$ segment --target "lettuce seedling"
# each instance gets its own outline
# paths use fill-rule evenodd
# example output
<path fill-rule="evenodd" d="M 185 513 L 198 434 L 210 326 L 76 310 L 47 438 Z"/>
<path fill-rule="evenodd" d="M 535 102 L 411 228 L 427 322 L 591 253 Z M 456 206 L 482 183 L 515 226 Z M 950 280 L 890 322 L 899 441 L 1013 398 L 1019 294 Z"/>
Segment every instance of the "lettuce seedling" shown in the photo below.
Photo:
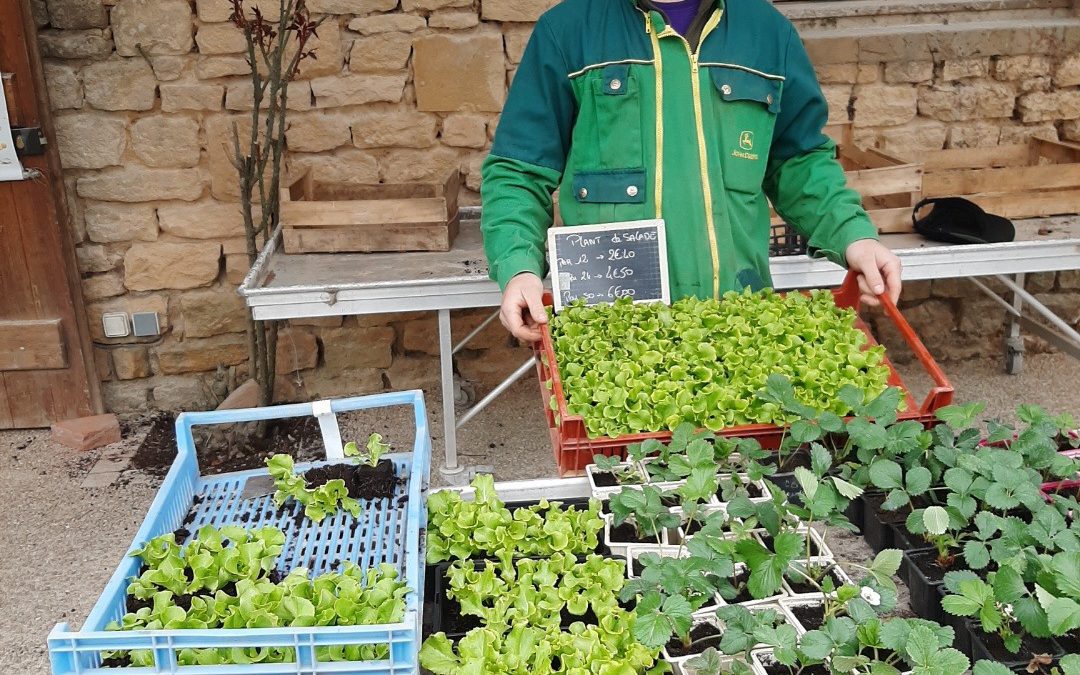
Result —
<path fill-rule="evenodd" d="M 382 456 L 391 450 L 389 444 L 384 443 L 381 435 L 377 433 L 372 433 L 369 438 L 363 451 L 360 450 L 356 442 L 350 442 L 344 445 L 343 452 L 346 457 L 353 457 L 358 463 L 375 468 L 378 464 Z"/>
<path fill-rule="evenodd" d="M 284 505 L 289 499 L 293 499 L 303 506 L 306 516 L 316 522 L 320 522 L 328 515 L 337 512 L 339 508 L 351 514 L 354 518 L 360 516 L 360 502 L 349 497 L 344 481 L 340 479 L 332 479 L 314 489 L 309 489 L 303 476 L 294 473 L 294 461 L 291 456 L 284 454 L 277 454 L 267 459 L 268 470 L 275 483 L 274 501 L 279 507 Z"/>

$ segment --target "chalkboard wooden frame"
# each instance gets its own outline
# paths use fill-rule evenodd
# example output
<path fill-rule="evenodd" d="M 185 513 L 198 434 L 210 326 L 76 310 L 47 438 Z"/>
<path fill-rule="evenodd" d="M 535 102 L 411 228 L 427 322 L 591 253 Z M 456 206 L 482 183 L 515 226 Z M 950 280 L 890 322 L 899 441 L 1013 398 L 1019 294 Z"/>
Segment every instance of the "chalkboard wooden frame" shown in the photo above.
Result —
<path fill-rule="evenodd" d="M 562 292 L 558 262 L 557 247 L 559 236 L 571 234 L 582 234 L 640 229 L 655 229 L 657 234 L 657 243 L 659 274 L 661 297 L 647 297 L 635 299 L 635 303 L 662 301 L 666 304 L 670 304 L 670 282 L 668 276 L 668 266 L 665 224 L 664 219 L 650 219 L 589 225 L 553 227 L 548 230 L 548 256 L 553 294 L 554 311 L 558 313 L 563 307 Z M 596 300 L 594 304 L 610 300 Z"/>

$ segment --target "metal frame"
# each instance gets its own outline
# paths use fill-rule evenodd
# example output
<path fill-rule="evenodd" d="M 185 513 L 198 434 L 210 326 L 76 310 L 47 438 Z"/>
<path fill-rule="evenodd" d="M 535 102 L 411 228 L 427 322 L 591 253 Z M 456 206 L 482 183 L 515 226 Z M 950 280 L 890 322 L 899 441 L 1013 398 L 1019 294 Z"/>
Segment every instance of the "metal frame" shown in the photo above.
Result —
<path fill-rule="evenodd" d="M 238 288 L 256 319 L 265 320 L 437 310 L 438 315 L 445 457 L 442 473 L 452 484 L 465 484 L 475 474 L 491 467 L 459 465 L 455 432 L 533 367 L 533 358 L 522 364 L 512 375 L 460 417 L 455 412 L 453 357 L 497 316 L 497 311 L 455 345 L 449 315 L 452 310 L 498 307 L 502 298 L 497 284 L 481 274 L 363 281 L 345 279 L 287 285 L 273 282 L 275 265 L 285 269 L 291 256 L 279 255 L 280 226 Z M 1004 244 L 954 246 L 933 243 L 913 234 L 884 235 L 882 239 L 902 260 L 904 281 L 1016 275 L 1021 286 L 1024 273 L 1080 269 L 1080 217 L 1070 216 L 1017 222 L 1018 231 L 1028 233 L 1027 238 Z M 838 286 L 843 280 L 846 270 L 826 260 L 795 256 L 773 258 L 770 263 L 775 289 L 784 289 Z M 1021 325 L 1044 338 L 1045 327 L 1022 315 L 1023 303 L 1048 320 L 1054 314 L 1030 295 L 1012 289 L 1014 297 L 1010 304 L 994 294 L 1013 316 L 1006 348 L 1007 370 L 1018 373 L 1022 357 Z M 463 207 L 460 211 L 463 229 L 481 216 L 479 207 Z M 1042 237 L 1043 229 L 1056 232 L 1056 238 Z M 391 254 L 402 256 L 431 256 L 437 254 Z M 1071 347 L 1064 350 L 1076 356 Z"/>

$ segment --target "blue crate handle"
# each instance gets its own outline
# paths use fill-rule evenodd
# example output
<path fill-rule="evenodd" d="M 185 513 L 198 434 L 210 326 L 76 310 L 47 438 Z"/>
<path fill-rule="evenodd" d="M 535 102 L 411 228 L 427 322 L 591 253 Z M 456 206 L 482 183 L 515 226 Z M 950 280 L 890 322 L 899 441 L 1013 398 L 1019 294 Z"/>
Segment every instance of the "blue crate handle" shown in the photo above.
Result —
<path fill-rule="evenodd" d="M 179 673 L 175 651 L 181 647 L 274 646 L 293 647 L 296 651 L 296 663 L 198 667 L 184 667 L 182 672 L 189 675 L 289 673 L 304 675 L 320 673 L 375 673 L 389 675 L 412 675 L 418 672 L 416 661 L 419 646 L 424 544 L 418 533 L 426 524 L 425 500 L 429 482 L 431 443 L 422 391 L 415 390 L 334 400 L 329 403 L 334 413 L 410 404 L 414 412 L 415 432 L 408 492 L 406 542 L 418 541 L 418 547 L 405 546 L 405 578 L 414 591 L 407 596 L 406 615 L 402 623 L 378 626 L 358 626 L 224 630 L 104 631 L 106 623 L 121 616 L 132 565 L 121 563 L 85 621 L 83 631 L 71 632 L 67 623 L 56 624 L 48 639 L 53 674 L 112 673 L 86 665 L 88 658 L 102 650 L 153 649 L 156 668 L 124 668 L 125 673 Z M 131 552 L 181 518 L 191 504 L 200 474 L 192 430 L 194 426 L 258 421 L 316 415 L 312 403 L 179 414 L 176 423 L 178 453 L 125 557 L 126 563 Z M 315 647 L 348 643 L 362 644 L 389 643 L 390 660 L 377 662 L 315 662 Z"/>

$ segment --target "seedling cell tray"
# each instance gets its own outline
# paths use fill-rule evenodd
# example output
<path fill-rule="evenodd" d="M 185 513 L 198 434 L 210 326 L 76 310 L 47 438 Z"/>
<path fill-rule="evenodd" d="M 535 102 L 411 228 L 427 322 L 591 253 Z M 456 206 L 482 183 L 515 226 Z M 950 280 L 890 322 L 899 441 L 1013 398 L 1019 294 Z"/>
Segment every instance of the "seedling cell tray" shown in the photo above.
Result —
<path fill-rule="evenodd" d="M 560 476 L 580 475 L 596 454 L 625 457 L 627 445 L 651 439 L 667 442 L 671 437 L 671 431 L 630 434 L 617 437 L 589 437 L 582 416 L 569 413 L 549 323 L 540 325 L 542 337 L 536 345 L 537 355 L 536 361 L 543 405 Z M 884 362 L 890 370 L 889 385 L 901 388 L 905 395 L 906 409 L 898 419 L 934 423 L 934 411 L 953 402 L 953 388 L 916 333 L 892 302 L 886 297 L 881 300 L 885 314 L 897 333 L 901 335 L 934 384 L 921 405 L 914 398 L 887 357 Z M 731 437 L 754 437 L 766 448 L 778 448 L 784 428 L 767 423 L 727 427 L 716 435 Z M 832 291 L 836 306 L 859 310 L 860 296 L 857 275 L 849 273 L 841 287 Z M 867 325 L 857 316 L 855 326 L 868 337 L 867 348 L 877 344 Z M 548 293 L 543 300 L 550 307 L 553 298 Z M 554 396 L 554 406 L 549 402 Z"/>
<path fill-rule="evenodd" d="M 413 452 L 388 455 L 400 480 L 391 499 L 362 500 L 359 518 L 342 512 L 327 516 L 320 524 L 296 515 L 290 504 L 279 511 L 270 494 L 244 499 L 244 488 L 249 480 L 269 476 L 265 469 L 210 476 L 200 476 L 192 430 L 194 426 L 228 424 L 314 415 L 311 403 L 240 410 L 181 414 L 176 421 L 178 453 L 128 552 L 150 539 L 183 527 L 193 534 L 203 525 L 282 528 L 287 540 L 277 565 L 282 573 L 305 566 L 313 576 L 334 570 L 340 562 L 350 561 L 365 569 L 385 562 L 395 566 L 410 589 L 403 621 L 396 624 L 327 627 L 243 629 L 106 631 L 107 623 L 120 620 L 127 610 L 126 588 L 141 566 L 141 560 L 126 554 L 79 631 L 72 630 L 67 623 L 57 624 L 47 639 L 53 675 L 121 673 L 218 674 L 278 674 L 367 673 L 383 675 L 416 675 L 419 671 L 417 660 L 421 634 L 421 615 L 425 585 L 421 531 L 426 525 L 425 505 L 429 476 L 431 444 L 422 392 L 412 391 L 330 401 L 331 413 L 395 406 L 413 407 L 415 430 Z M 296 660 L 292 663 L 215 666 L 179 666 L 176 659 L 179 648 L 274 647 L 295 649 Z M 324 662 L 316 659 L 316 646 L 380 644 L 390 645 L 388 660 L 357 662 Z M 102 650 L 153 650 L 154 668 L 101 669 Z M 328 462 L 317 462 L 296 466 L 299 472 Z"/>

